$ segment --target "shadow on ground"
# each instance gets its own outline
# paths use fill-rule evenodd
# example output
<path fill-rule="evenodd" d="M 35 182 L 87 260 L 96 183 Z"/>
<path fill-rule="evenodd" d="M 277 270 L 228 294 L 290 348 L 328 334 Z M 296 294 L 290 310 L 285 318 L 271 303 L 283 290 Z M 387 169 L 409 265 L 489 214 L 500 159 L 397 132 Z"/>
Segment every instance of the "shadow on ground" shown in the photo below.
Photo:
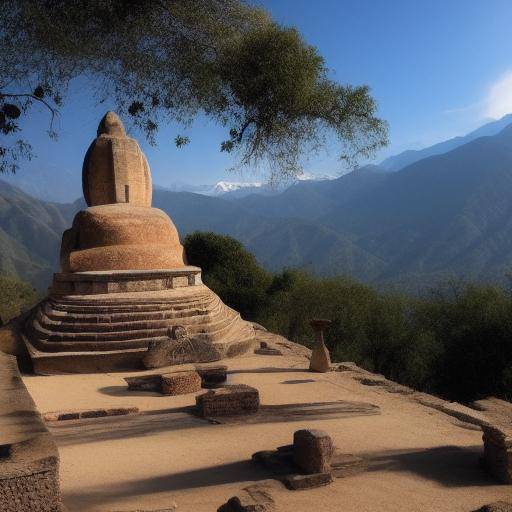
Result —
<path fill-rule="evenodd" d="M 51 432 L 59 446 L 100 442 L 104 441 L 155 435 L 161 432 L 167 432 L 195 428 L 214 428 L 211 423 L 224 424 L 253 424 L 335 419 L 380 414 L 380 408 L 370 403 L 344 401 L 301 403 L 277 405 L 262 405 L 257 413 L 253 414 L 209 419 L 200 418 L 194 415 L 194 406 L 146 411 L 139 414 L 58 422 L 54 422 L 50 427 Z"/>
<path fill-rule="evenodd" d="M 487 486 L 497 484 L 481 469 L 480 460 L 483 453 L 482 446 L 461 447 L 455 446 L 443 446 L 425 449 L 383 452 L 379 453 L 361 454 L 368 462 L 370 472 L 393 471 L 400 471 L 414 473 L 426 479 L 433 480 L 446 487 Z"/>
<path fill-rule="evenodd" d="M 128 389 L 127 385 L 120 385 L 116 386 L 109 386 L 103 387 L 98 389 L 98 392 L 105 395 L 117 397 L 124 397 L 145 396 L 149 396 L 162 397 L 162 394 L 154 391 L 137 391 Z"/>
<path fill-rule="evenodd" d="M 73 510 L 81 510 L 87 506 L 99 505 L 136 496 L 143 496 L 153 494 L 175 492 L 175 491 L 243 482 L 250 482 L 268 479 L 268 472 L 260 468 L 250 460 L 246 460 L 188 471 L 155 477 L 126 481 L 121 483 L 82 489 L 78 492 L 64 493 L 64 502 Z M 212 507 L 213 511 L 217 507 Z"/>

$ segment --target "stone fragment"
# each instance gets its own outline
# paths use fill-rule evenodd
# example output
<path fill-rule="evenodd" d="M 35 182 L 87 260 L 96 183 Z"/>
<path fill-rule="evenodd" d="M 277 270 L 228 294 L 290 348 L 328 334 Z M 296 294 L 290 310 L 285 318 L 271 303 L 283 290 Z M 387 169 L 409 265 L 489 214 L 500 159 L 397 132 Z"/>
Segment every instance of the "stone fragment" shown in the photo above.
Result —
<path fill-rule="evenodd" d="M 131 391 L 150 391 L 161 392 L 161 374 L 154 374 L 156 375 L 133 376 L 124 378 L 128 385 L 128 389 Z"/>
<path fill-rule="evenodd" d="M 331 437 L 325 432 L 320 430 L 304 429 L 295 432 L 293 445 L 294 449 L 294 462 L 304 473 L 308 474 L 325 473 L 330 471 L 331 467 L 330 463 L 334 453 L 334 446 Z"/>
<path fill-rule="evenodd" d="M 275 484 L 258 483 L 247 487 L 241 490 L 238 495 L 231 498 L 227 502 L 217 509 L 217 512 L 271 512 L 276 510 L 274 500 L 272 497 L 271 492 L 272 488 Z"/>
<path fill-rule="evenodd" d="M 154 340 L 149 343 L 148 349 L 142 360 L 143 366 L 148 369 L 160 368 L 166 366 L 184 364 L 194 362 L 210 362 L 220 360 L 220 354 L 213 348 L 211 343 L 205 341 L 198 338 L 190 338 L 184 326 L 177 325 L 169 328 L 167 331 L 168 339 Z"/>
<path fill-rule="evenodd" d="M 498 502 L 494 502 L 483 506 L 474 512 L 512 512 L 512 502 L 499 501 Z"/>
<path fill-rule="evenodd" d="M 319 487 L 330 484 L 333 480 L 330 472 L 324 472 L 326 473 L 304 474 L 306 475 L 298 474 L 290 475 L 283 480 L 285 484 L 289 489 L 294 490 L 301 490 Z"/>
<path fill-rule="evenodd" d="M 201 389 L 201 379 L 199 375 L 196 371 L 180 371 L 172 373 L 164 374 L 161 377 L 161 381 L 162 393 L 166 395 L 179 395 L 197 392 Z"/>
<path fill-rule="evenodd" d="M 487 425 L 482 425 L 484 448 L 483 464 L 488 473 L 501 483 L 512 484 L 512 435 L 505 430 L 489 424 Z"/>
<path fill-rule="evenodd" d="M 102 408 L 73 411 L 58 411 L 45 413 L 43 416 L 44 421 L 48 422 L 74 420 L 83 419 L 125 415 L 138 413 L 139 409 L 136 407 L 119 407 L 115 408 Z"/>
<path fill-rule="evenodd" d="M 260 355 L 282 355 L 281 351 L 273 347 L 270 347 L 267 342 L 263 341 L 260 342 L 260 347 L 254 350 L 254 353 Z"/>
<path fill-rule="evenodd" d="M 202 417 L 232 416 L 256 413 L 258 411 L 260 402 L 258 390 L 247 385 L 241 384 L 235 385 L 227 385 L 220 388 L 210 390 L 196 397 L 196 407 L 198 415 Z"/>
<path fill-rule="evenodd" d="M 227 366 L 223 365 L 209 366 L 204 366 L 198 365 L 194 367 L 202 379 L 202 388 L 214 388 L 219 386 L 225 383 L 227 379 Z"/>
<path fill-rule="evenodd" d="M 331 364 L 329 351 L 323 342 L 317 342 L 312 351 L 309 367 L 310 371 L 319 372 L 323 373 L 331 371 Z"/>
<path fill-rule="evenodd" d="M 167 329 L 167 339 L 151 341 L 148 346 L 148 350 L 142 360 L 144 367 L 148 369 L 158 368 L 166 366 L 170 364 L 172 360 L 172 347 L 188 339 L 188 334 L 184 326 L 179 325 L 175 325 Z"/>
<path fill-rule="evenodd" d="M 123 407 L 109 408 L 105 409 L 107 414 L 107 416 L 119 416 L 124 415 L 135 414 L 139 412 L 139 408 L 131 406 L 132 407 Z"/>

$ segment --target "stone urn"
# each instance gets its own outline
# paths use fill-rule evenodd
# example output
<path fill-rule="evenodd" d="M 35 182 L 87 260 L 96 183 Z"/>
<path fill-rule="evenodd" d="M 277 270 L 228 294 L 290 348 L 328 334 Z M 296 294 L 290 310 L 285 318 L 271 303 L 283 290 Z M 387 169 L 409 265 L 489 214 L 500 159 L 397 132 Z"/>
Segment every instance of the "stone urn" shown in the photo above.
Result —
<path fill-rule="evenodd" d="M 314 319 L 309 322 L 316 335 L 316 342 L 311 355 L 309 370 L 317 372 L 326 372 L 330 371 L 331 367 L 330 355 L 324 341 L 324 331 L 331 323 L 331 321 L 326 319 Z"/>

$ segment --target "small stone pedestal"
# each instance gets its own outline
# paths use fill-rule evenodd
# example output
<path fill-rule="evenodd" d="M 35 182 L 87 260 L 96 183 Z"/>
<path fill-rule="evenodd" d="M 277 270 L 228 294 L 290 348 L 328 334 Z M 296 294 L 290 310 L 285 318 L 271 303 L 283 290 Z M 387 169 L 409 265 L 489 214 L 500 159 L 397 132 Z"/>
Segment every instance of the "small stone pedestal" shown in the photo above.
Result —
<path fill-rule="evenodd" d="M 316 334 L 317 342 L 313 348 L 309 367 L 310 371 L 320 372 L 323 373 L 331 370 L 331 362 L 329 352 L 326 346 L 325 346 L 323 333 L 324 329 L 331 324 L 331 320 L 321 319 L 313 319 L 310 323 Z"/>
<path fill-rule="evenodd" d="M 196 397 L 197 414 L 202 417 L 234 416 L 239 415 L 252 414 L 258 411 L 260 402 L 258 390 L 250 386 L 241 384 L 229 385 L 206 392 Z"/>
<path fill-rule="evenodd" d="M 263 451 L 255 453 L 252 457 L 253 461 L 261 464 L 268 469 L 291 490 L 299 490 L 313 488 L 329 484 L 336 478 L 340 478 L 356 474 L 366 469 L 366 464 L 362 458 L 349 454 L 336 453 L 332 440 L 328 434 L 324 431 L 304 429 L 295 432 L 293 445 L 282 446 L 273 451 Z"/>

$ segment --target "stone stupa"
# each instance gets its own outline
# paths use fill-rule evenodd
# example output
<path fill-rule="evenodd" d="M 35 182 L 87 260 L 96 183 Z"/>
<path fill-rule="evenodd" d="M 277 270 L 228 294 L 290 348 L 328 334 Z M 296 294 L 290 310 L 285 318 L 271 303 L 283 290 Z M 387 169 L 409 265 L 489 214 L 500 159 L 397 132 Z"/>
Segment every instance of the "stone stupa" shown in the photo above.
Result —
<path fill-rule="evenodd" d="M 163 211 L 151 207 L 152 195 L 151 173 L 146 158 L 136 141 L 126 135 L 122 122 L 114 112 L 108 112 L 100 123 L 96 138 L 87 151 L 83 166 L 83 190 L 88 208 L 76 214 L 71 228 L 63 233 L 61 249 L 61 272 L 55 274 L 49 295 L 36 309 L 25 325 L 23 336 L 36 373 L 42 374 L 95 372 L 139 368 L 150 343 L 168 339 L 172 326 L 184 326 L 190 342 L 180 347 L 179 362 L 202 362 L 236 356 L 248 350 L 253 345 L 254 333 L 253 325 L 242 320 L 239 314 L 221 302 L 218 296 L 201 282 L 201 268 L 187 265 L 186 256 L 174 224 Z"/>

